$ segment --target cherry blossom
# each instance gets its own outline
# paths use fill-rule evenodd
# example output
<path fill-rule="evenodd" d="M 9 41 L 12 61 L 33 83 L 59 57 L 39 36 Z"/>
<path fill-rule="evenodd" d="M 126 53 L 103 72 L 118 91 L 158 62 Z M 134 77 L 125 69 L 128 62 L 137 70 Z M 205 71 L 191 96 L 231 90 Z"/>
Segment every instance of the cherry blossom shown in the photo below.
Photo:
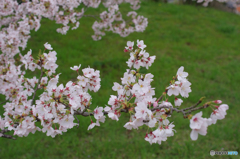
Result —
<path fill-rule="evenodd" d="M 144 125 L 153 130 L 145 136 L 145 140 L 151 144 L 156 143 L 160 144 L 175 134 L 174 125 L 170 118 L 174 111 L 181 113 L 185 119 L 190 119 L 190 127 L 192 130 L 189 137 L 193 140 L 198 139 L 198 134 L 207 135 L 207 127 L 226 117 L 226 112 L 229 108 L 228 105 L 224 104 L 219 100 L 207 102 L 201 106 L 202 97 L 197 104 L 190 107 L 181 109 L 174 107 L 169 96 L 175 95 L 174 105 L 179 107 L 184 101 L 176 96 L 180 95 L 186 99 L 191 91 L 191 84 L 186 78 L 189 74 L 183 71 L 183 66 L 178 69 L 176 78 L 174 77 L 159 98 L 155 98 L 155 89 L 151 85 L 154 75 L 150 73 L 145 74 L 140 72 L 141 67 L 149 69 L 156 57 L 151 55 L 145 50 L 146 46 L 142 40 L 137 40 L 137 47 L 134 51 L 134 42 L 127 42 L 127 47 L 125 47 L 129 52 L 130 56 L 127 62 L 128 69 L 123 73 L 123 77 L 117 82 L 113 82 L 112 90 L 116 92 L 116 95 L 110 95 L 108 103 L 105 107 L 96 106 L 92 110 L 92 98 L 89 92 L 91 91 L 96 92 L 100 89 L 101 85 L 100 71 L 87 67 L 79 71 L 81 64 L 70 68 L 72 70 L 77 71 L 76 81 L 68 81 L 65 85 L 60 83 L 61 73 L 56 74 L 57 63 L 57 53 L 51 49 L 51 45 L 47 43 L 43 44 L 46 49 L 34 60 L 31 49 L 25 56 L 20 54 L 21 65 L 16 66 L 14 59 L 10 59 L 6 54 L 1 54 L 0 59 L 3 63 L 0 67 L 0 82 L 1 86 L 0 93 L 5 96 L 7 101 L 3 105 L 4 110 L 3 117 L 0 116 L 0 121 L 1 137 L 8 137 L 3 133 L 6 131 L 13 131 L 13 135 L 21 137 L 40 130 L 48 136 L 54 137 L 63 133 L 79 124 L 77 116 L 80 115 L 89 117 L 89 123 L 88 130 L 105 122 L 107 115 L 110 119 L 119 121 L 122 113 L 129 113 L 130 120 L 122 126 L 129 130 L 136 129 Z M 215 108 L 210 118 L 202 118 L 202 111 L 193 116 L 189 113 L 196 110 L 203 109 L 208 107 Z M 25 71 L 35 71 L 37 68 L 40 73 L 40 77 L 25 78 Z M 118 6 L 114 5 L 105 13 L 101 15 L 104 19 L 104 14 L 112 14 L 118 10 Z M 38 90 L 43 91 L 36 100 L 35 96 Z M 53 6 L 49 6 L 53 12 L 58 9 Z M 91 6 L 97 7 L 97 4 L 89 1 Z M 53 5 L 54 1 L 50 1 L 48 5 Z M 87 5 L 87 0 L 83 2 Z M 131 16 L 136 16 L 133 12 Z"/>
<path fill-rule="evenodd" d="M 174 104 L 175 102 L 175 106 L 180 106 L 182 104 L 183 100 L 179 98 L 176 98 L 175 96 Z"/>
<path fill-rule="evenodd" d="M 193 129 L 190 135 L 191 139 L 193 140 L 197 140 L 198 136 L 198 134 L 200 134 L 204 136 L 207 134 L 207 126 L 208 126 L 206 122 L 203 122 L 201 125 L 201 127 L 197 129 Z"/>
<path fill-rule="evenodd" d="M 134 122 L 128 122 L 123 126 L 127 129 L 130 130 L 134 128 L 135 130 L 137 127 Z"/>
<path fill-rule="evenodd" d="M 217 120 L 221 120 L 225 118 L 226 114 L 227 114 L 226 111 L 227 110 L 229 109 L 228 105 L 224 104 L 223 104 L 219 106 L 218 106 L 216 110 L 215 109 L 211 115 L 211 119 L 212 119 L 214 124 L 215 124 Z"/>
<path fill-rule="evenodd" d="M 134 42 L 128 41 L 127 43 L 127 47 L 124 47 L 128 50 L 132 50 L 134 45 Z"/>
<path fill-rule="evenodd" d="M 188 73 L 183 71 L 184 69 L 184 67 L 182 66 L 178 69 L 177 73 L 177 77 L 179 81 L 184 81 L 188 75 Z"/>
<path fill-rule="evenodd" d="M 78 66 L 71 67 L 69 68 L 75 71 L 78 71 L 81 66 L 81 64 Z"/>
<path fill-rule="evenodd" d="M 137 40 L 137 46 L 141 49 L 143 50 L 146 46 L 143 41 L 144 40 L 139 40 L 141 41 Z"/>
<path fill-rule="evenodd" d="M 53 49 L 49 43 L 48 45 L 48 42 L 44 44 L 44 47 L 49 50 L 52 50 Z"/>
<path fill-rule="evenodd" d="M 193 129 L 200 129 L 202 125 L 204 122 L 203 118 L 202 117 L 202 111 L 194 115 L 190 121 L 190 128 Z"/>
<path fill-rule="evenodd" d="M 185 81 L 181 83 L 180 86 L 180 92 L 181 96 L 186 98 L 189 97 L 189 93 L 191 92 L 191 86 L 190 88 L 191 83 L 189 81 Z"/>
<path fill-rule="evenodd" d="M 170 96 L 173 95 L 178 96 L 180 92 L 180 87 L 179 86 L 174 84 L 175 85 L 172 85 L 167 88 L 168 90 L 167 94 Z"/>
<path fill-rule="evenodd" d="M 156 143 L 156 138 L 155 140 L 156 136 L 151 132 L 148 134 L 146 134 L 145 139 L 147 141 L 152 145 L 152 143 Z"/>

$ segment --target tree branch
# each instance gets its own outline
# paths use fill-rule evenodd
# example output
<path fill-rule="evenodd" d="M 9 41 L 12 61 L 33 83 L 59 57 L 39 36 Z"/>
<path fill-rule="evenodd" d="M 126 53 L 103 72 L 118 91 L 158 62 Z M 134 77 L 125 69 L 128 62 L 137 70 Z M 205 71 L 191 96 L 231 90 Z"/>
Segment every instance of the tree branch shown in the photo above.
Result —
<path fill-rule="evenodd" d="M 33 85 L 32 87 L 29 81 L 27 80 L 26 79 L 27 84 L 34 90 L 34 89 Z"/>
<path fill-rule="evenodd" d="M 74 117 L 78 122 L 78 124 L 77 129 L 79 126 L 79 120 L 75 114 L 74 113 Z"/>
<path fill-rule="evenodd" d="M 202 101 L 203 99 L 202 97 L 196 104 L 188 108 L 183 109 L 184 111 L 187 110 L 197 107 Z"/>
<path fill-rule="evenodd" d="M 92 17 L 98 21 L 99 20 L 101 20 L 96 17 L 98 16 L 93 15 L 83 15 L 83 17 Z"/>
<path fill-rule="evenodd" d="M 44 73 L 42 65 L 42 61 L 40 57 L 40 64 L 41 70 L 41 74 L 39 79 L 35 90 L 34 89 L 34 94 L 32 100 L 31 105 L 33 105 L 36 94 L 37 90 L 38 90 L 38 86 L 40 83 Z"/>
<path fill-rule="evenodd" d="M 194 111 L 206 108 L 210 106 L 210 104 L 206 103 L 202 106 L 197 108 L 195 108 L 190 110 L 185 113 L 188 114 Z"/>
<path fill-rule="evenodd" d="M 0 103 L 0 105 L 6 103 L 8 100 L 5 101 Z"/>
<path fill-rule="evenodd" d="M 6 129 L 2 130 L 0 133 L 0 137 L 11 139 L 12 139 L 16 140 L 17 139 L 13 137 L 13 136 L 5 134 L 3 134 L 10 131 Z"/>

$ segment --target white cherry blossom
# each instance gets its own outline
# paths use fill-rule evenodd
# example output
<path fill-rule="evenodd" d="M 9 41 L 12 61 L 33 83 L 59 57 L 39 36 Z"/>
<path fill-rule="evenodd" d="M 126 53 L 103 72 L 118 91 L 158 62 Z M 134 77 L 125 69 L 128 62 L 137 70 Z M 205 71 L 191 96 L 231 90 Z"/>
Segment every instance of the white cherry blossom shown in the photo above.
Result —
<path fill-rule="evenodd" d="M 47 41 L 44 45 L 45 48 L 49 50 L 53 50 L 53 49 L 50 44 L 49 45 Z"/>

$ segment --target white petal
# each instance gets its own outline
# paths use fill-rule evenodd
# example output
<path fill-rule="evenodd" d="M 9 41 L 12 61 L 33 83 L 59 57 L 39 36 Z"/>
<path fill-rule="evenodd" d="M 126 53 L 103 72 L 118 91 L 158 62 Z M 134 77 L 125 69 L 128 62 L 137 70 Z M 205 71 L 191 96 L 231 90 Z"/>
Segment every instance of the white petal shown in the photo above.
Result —
<path fill-rule="evenodd" d="M 198 136 L 198 132 L 194 130 L 193 129 L 190 135 L 191 139 L 195 141 L 196 139 L 197 141 Z"/>

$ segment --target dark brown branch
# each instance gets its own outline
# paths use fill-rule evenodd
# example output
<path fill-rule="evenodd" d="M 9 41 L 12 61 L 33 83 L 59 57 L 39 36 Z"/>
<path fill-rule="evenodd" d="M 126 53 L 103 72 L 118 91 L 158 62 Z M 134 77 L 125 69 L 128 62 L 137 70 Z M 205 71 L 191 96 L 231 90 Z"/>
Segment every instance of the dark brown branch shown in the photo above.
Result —
<path fill-rule="evenodd" d="M 89 7 L 90 1 L 86 6 L 85 4 L 86 8 L 84 10 L 85 13 Z"/>
<path fill-rule="evenodd" d="M 187 115 L 185 114 L 188 114 L 194 111 L 206 108 L 210 106 L 210 104 L 209 103 L 205 103 L 203 106 L 196 108 L 194 108 L 202 102 L 202 97 L 196 104 L 188 108 L 180 109 L 180 110 L 177 108 L 173 108 L 172 106 L 168 106 L 164 105 L 159 107 L 152 108 L 151 111 L 159 110 L 165 108 L 170 109 L 170 113 L 166 114 L 168 115 L 172 115 L 173 111 L 176 111 L 178 113 L 182 113 L 184 118 L 187 118 Z M 88 116 L 92 116 L 95 114 L 92 112 L 86 112 L 86 107 L 83 111 L 79 110 L 78 111 L 74 111 L 74 116 L 78 123 L 79 125 L 79 121 L 76 115 L 81 115 L 86 117 Z M 5 133 L 9 131 L 10 130 L 5 129 L 0 132 L 1 136 L 2 134 L 1 138 L 2 137 L 10 139 L 15 139 L 13 140 L 17 139 L 13 137 L 14 136 L 3 134 Z M 119 111 L 127 113 L 128 111 L 127 107 L 126 109 L 122 109 Z M 104 115 L 107 115 L 108 113 L 109 112 L 103 111 Z M 145 123 L 149 122 L 149 120 L 144 120 Z M 13 125 L 15 126 L 13 127 L 17 127 L 18 123 Z M 66 104 L 62 103 L 60 104 L 65 104 L 63 105 L 67 106 Z M 37 117 L 37 121 L 41 121 L 38 119 Z M 190 110 L 186 112 L 185 111 L 185 110 Z"/>
<path fill-rule="evenodd" d="M 1 137 L 5 138 L 12 139 L 16 140 L 17 139 L 13 137 L 13 136 L 5 134 L 3 134 L 10 131 L 6 129 L 5 129 L 1 131 L 0 134 L 1 135 L 3 135 Z"/>
<path fill-rule="evenodd" d="M 81 112 L 79 109 L 78 111 L 74 111 L 74 114 L 77 115 L 81 115 L 87 117 L 88 116 L 92 116 L 95 114 L 92 112 Z M 104 112 L 104 115 L 109 114 L 106 112 Z"/>
<path fill-rule="evenodd" d="M 195 108 L 190 110 L 185 113 L 188 114 L 194 111 L 206 108 L 210 106 L 211 105 L 207 103 L 202 106 L 197 108 Z"/>
<path fill-rule="evenodd" d="M 171 109 L 173 107 L 171 106 L 159 106 L 161 107 L 156 107 L 151 109 L 151 111 L 160 110 L 158 109 L 166 108 Z"/>
<path fill-rule="evenodd" d="M 97 16 L 93 15 L 83 15 L 83 17 L 92 17 L 98 21 L 98 20 L 102 20 L 100 19 L 98 19 Z"/>
<path fill-rule="evenodd" d="M 32 86 L 28 80 L 26 80 L 27 84 L 34 90 L 34 87 Z"/>
<path fill-rule="evenodd" d="M 16 138 L 14 138 L 14 137 L 10 135 L 2 134 L 2 136 L 0 137 L 11 139 L 16 140 Z"/>
<path fill-rule="evenodd" d="M 0 105 L 3 104 L 5 104 L 8 100 L 5 101 L 0 103 Z"/>
<path fill-rule="evenodd" d="M 87 117 L 88 116 L 92 116 L 95 114 L 92 112 L 82 112 L 79 110 L 77 111 L 75 111 L 74 114 L 77 115 L 81 115 Z M 126 109 L 121 109 L 121 112 L 123 112 L 127 113 L 129 111 Z M 107 115 L 108 113 L 109 112 L 103 111 L 104 115 Z"/>
<path fill-rule="evenodd" d="M 159 102 L 164 96 L 163 93 L 158 99 L 157 101 Z"/>
<path fill-rule="evenodd" d="M 161 101 L 162 99 L 168 91 L 168 89 L 166 89 L 165 92 L 163 92 L 161 96 L 158 98 L 157 102 Z"/>
<path fill-rule="evenodd" d="M 178 113 L 182 113 L 185 119 L 186 118 L 188 117 L 186 115 L 194 111 L 206 108 L 210 106 L 210 105 L 209 103 L 205 103 L 203 106 L 196 108 L 194 107 L 196 107 L 202 102 L 203 98 L 201 98 L 197 103 L 190 107 L 182 109 L 179 110 L 178 108 L 174 108 L 171 106 L 163 106 L 152 108 L 151 111 L 154 111 L 159 109 L 166 108 L 170 109 L 170 113 L 167 115 L 171 115 L 173 111 L 176 111 Z M 190 110 L 188 111 L 186 113 L 186 110 Z M 147 121 L 148 120 L 144 121 L 147 122 Z"/>
<path fill-rule="evenodd" d="M 196 104 L 190 107 L 183 109 L 184 111 L 187 110 L 197 107 L 202 101 L 203 99 L 202 97 Z"/>
<path fill-rule="evenodd" d="M 131 92 L 130 95 L 128 99 L 127 98 L 128 103 L 131 99 L 133 95 L 132 94 Z"/>
<path fill-rule="evenodd" d="M 196 108 L 195 107 L 199 105 L 202 101 L 202 97 L 196 104 L 188 108 L 180 109 L 180 110 L 177 108 L 173 108 L 172 106 L 168 106 L 164 105 L 159 107 L 152 108 L 151 111 L 159 110 L 163 108 L 165 108 L 170 109 L 170 113 L 168 113 L 168 115 L 172 115 L 173 111 L 176 111 L 178 113 L 182 113 L 185 119 L 186 118 L 187 118 L 186 114 L 188 114 L 194 111 L 206 108 L 210 105 L 207 103 L 200 107 Z M 75 115 L 89 116 L 93 116 L 95 114 L 92 112 L 85 112 L 86 109 L 81 112 L 80 110 L 74 112 Z M 127 113 L 128 111 L 128 109 L 121 109 L 121 112 L 123 112 Z M 106 115 L 109 113 L 104 111 L 104 115 Z M 190 110 L 188 111 L 186 113 L 186 110 Z M 147 122 L 147 121 L 148 120 L 144 121 Z"/>

